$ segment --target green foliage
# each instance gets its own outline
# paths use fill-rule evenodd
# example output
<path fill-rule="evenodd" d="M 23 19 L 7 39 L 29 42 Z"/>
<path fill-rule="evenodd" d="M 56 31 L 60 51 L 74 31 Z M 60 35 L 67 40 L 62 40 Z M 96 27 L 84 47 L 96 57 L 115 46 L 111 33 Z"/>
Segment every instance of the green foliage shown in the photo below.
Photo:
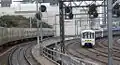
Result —
<path fill-rule="evenodd" d="M 36 28 L 37 26 L 37 21 L 34 17 L 32 20 L 32 27 Z M 52 28 L 52 26 L 44 22 L 42 22 L 42 27 L 45 28 Z M 39 20 L 39 28 L 41 24 Z"/>
<path fill-rule="evenodd" d="M 52 26 L 47 24 L 44 22 L 42 22 L 42 27 L 45 28 L 52 28 Z"/>
<path fill-rule="evenodd" d="M 5 16 L 1 16 L 0 19 L 0 26 L 4 27 L 28 27 L 25 25 L 28 25 L 29 20 L 26 18 L 22 16 L 18 15 L 19 16 L 11 15 L 12 16 L 8 15 L 3 15 Z M 21 23 L 26 22 L 23 24 Z M 21 26 L 21 25 L 22 25 L 23 26 Z"/>
<path fill-rule="evenodd" d="M 6 27 L 11 28 L 12 27 L 25 28 L 29 28 L 30 27 L 30 19 L 22 16 L 20 15 L 14 16 L 16 15 L 3 15 L 5 16 L 1 16 L 0 19 L 0 27 Z M 32 21 L 32 27 L 35 28 L 37 27 L 37 22 L 35 18 L 34 17 L 31 21 Z M 43 28 L 51 28 L 53 27 L 44 22 L 42 22 L 43 26 Z M 40 25 L 40 24 L 39 23 L 39 25 Z"/>

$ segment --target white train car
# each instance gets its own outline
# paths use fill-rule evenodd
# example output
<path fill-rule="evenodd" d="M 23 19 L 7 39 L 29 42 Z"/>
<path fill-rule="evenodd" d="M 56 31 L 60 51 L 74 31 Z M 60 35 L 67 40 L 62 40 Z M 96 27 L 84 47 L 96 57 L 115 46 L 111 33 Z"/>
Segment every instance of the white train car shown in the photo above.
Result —
<path fill-rule="evenodd" d="M 104 29 L 100 30 L 83 30 L 81 33 L 81 45 L 84 46 L 89 47 L 93 47 L 95 44 L 95 39 L 103 38 L 104 37 L 108 37 L 108 30 L 107 29 Z M 113 36 L 119 36 L 120 34 L 120 27 L 116 28 L 112 28 L 112 32 Z"/>
<path fill-rule="evenodd" d="M 93 47 L 95 44 L 95 31 L 93 30 L 85 30 L 81 31 L 81 44 L 82 46 Z"/>
<path fill-rule="evenodd" d="M 1 27 L 0 30 L 0 45 L 2 45 L 8 42 L 13 41 L 24 39 L 28 38 L 32 38 L 37 37 L 37 28 L 5 28 Z M 54 30 L 50 28 L 41 28 L 43 29 L 42 32 L 43 37 L 50 36 L 54 36 Z M 40 33 L 39 31 L 39 36 L 40 34 Z M 38 30 L 40 31 L 40 29 Z"/>

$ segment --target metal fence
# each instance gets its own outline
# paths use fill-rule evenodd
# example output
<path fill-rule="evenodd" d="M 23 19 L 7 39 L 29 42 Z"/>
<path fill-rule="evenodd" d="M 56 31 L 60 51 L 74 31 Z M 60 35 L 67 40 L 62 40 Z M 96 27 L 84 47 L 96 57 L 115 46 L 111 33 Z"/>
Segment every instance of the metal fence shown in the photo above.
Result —
<path fill-rule="evenodd" d="M 91 62 L 81 59 L 74 57 L 71 56 L 66 54 L 61 53 L 46 47 L 45 47 L 41 49 L 43 49 L 42 53 L 43 55 L 44 56 L 55 63 L 55 64 L 60 65 L 98 65 L 98 64 Z"/>

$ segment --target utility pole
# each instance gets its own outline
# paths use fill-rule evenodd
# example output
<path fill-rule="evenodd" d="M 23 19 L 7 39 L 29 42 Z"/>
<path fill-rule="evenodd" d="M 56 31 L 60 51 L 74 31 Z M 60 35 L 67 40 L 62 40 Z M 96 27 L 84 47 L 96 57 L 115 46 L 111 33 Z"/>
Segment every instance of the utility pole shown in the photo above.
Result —
<path fill-rule="evenodd" d="M 108 27 L 107 25 L 108 29 L 108 65 L 113 65 L 112 59 L 113 61 L 112 56 L 112 45 L 113 41 L 112 30 L 112 0 L 107 0 L 107 21 Z"/>
<path fill-rule="evenodd" d="M 104 20 L 103 24 L 106 26 L 106 17 L 107 19 L 106 14 L 106 0 L 104 0 Z"/>

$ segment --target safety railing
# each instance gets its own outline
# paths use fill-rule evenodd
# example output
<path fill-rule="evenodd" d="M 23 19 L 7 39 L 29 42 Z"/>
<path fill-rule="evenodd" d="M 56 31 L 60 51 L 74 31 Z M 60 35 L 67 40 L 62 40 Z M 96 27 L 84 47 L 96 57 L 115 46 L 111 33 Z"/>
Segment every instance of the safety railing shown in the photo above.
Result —
<path fill-rule="evenodd" d="M 86 60 L 80 59 L 75 57 L 69 56 L 71 55 L 64 54 L 59 52 L 46 47 L 43 47 L 45 48 L 41 48 L 43 49 L 42 54 L 44 56 L 58 65 L 98 65 L 98 64 L 91 62 L 90 62 Z"/>

